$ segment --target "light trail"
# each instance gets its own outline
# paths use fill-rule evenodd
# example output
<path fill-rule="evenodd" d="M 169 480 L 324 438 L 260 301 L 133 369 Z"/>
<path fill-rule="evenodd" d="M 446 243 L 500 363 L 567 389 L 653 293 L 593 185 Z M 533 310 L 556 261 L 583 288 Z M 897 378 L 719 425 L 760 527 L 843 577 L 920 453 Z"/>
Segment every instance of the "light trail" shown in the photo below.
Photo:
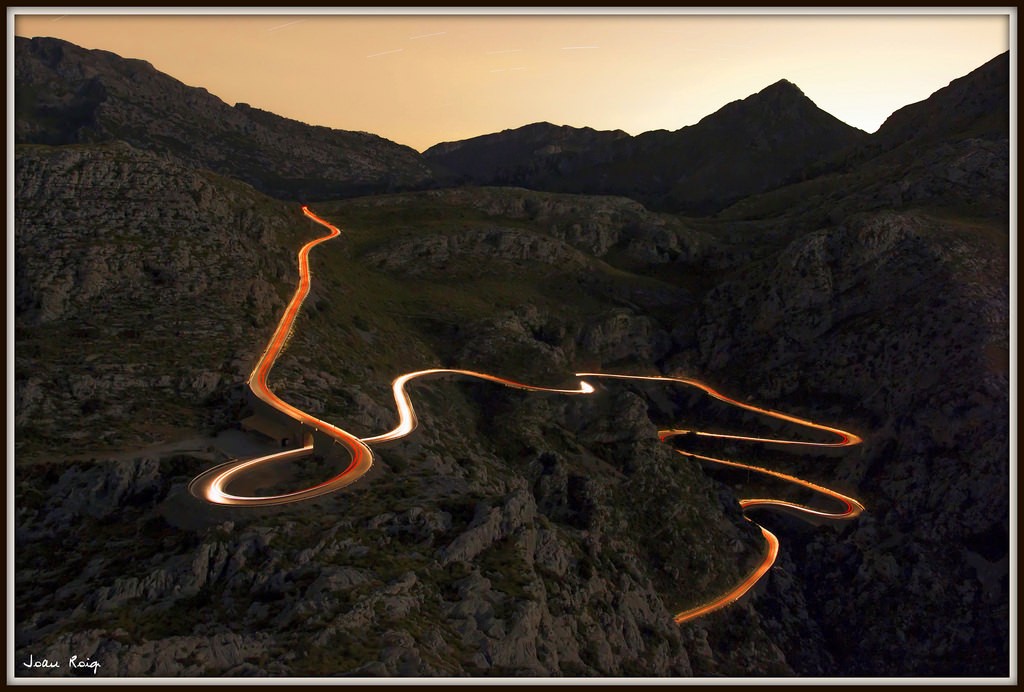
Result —
<path fill-rule="evenodd" d="M 796 510 L 802 513 L 822 518 L 833 519 L 852 519 L 860 515 L 864 509 L 863 505 L 855 499 L 827 488 L 788 474 L 738 462 L 700 455 L 680 450 L 675 450 L 681 455 L 736 468 L 752 471 L 777 478 L 815 491 L 838 501 L 844 505 L 844 511 L 836 513 L 817 510 L 807 506 L 782 500 L 754 498 L 739 500 L 740 508 L 771 505 Z"/>
<path fill-rule="evenodd" d="M 767 543 L 766 556 L 750 574 L 745 580 L 722 596 L 711 601 L 688 610 L 676 614 L 673 619 L 678 624 L 692 620 L 723 608 L 737 601 L 751 589 L 768 571 L 774 563 L 777 557 L 779 546 L 779 541 L 775 535 L 763 527 L 759 527 Z"/>
<path fill-rule="evenodd" d="M 260 465 L 285 459 L 292 460 L 312 454 L 314 447 L 311 443 L 299 449 L 246 460 L 234 460 L 201 474 L 190 483 L 189 490 L 195 496 L 215 504 L 241 506 L 264 506 L 284 504 L 311 499 L 340 489 L 358 480 L 371 468 L 373 456 L 371 451 L 358 437 L 306 413 L 281 399 L 268 387 L 267 378 L 290 335 L 296 316 L 310 289 L 309 252 L 315 246 L 340 235 L 340 230 L 303 206 L 302 210 L 305 215 L 328 229 L 329 233 L 305 244 L 298 253 L 299 283 L 271 339 L 247 380 L 247 385 L 256 397 L 288 417 L 327 435 L 347 449 L 351 459 L 349 465 L 336 476 L 316 486 L 290 493 L 266 496 L 239 496 L 226 493 L 224 489 L 230 480 Z"/>
<path fill-rule="evenodd" d="M 377 435 L 361 438 L 306 413 L 281 399 L 268 387 L 267 380 L 271 369 L 290 338 L 295 319 L 310 289 L 309 252 L 315 246 L 340 235 L 341 231 L 303 206 L 302 211 L 308 217 L 328 229 L 329 233 L 305 244 L 298 253 L 299 283 L 271 339 L 247 380 L 247 384 L 255 396 L 282 414 L 327 436 L 347 450 L 351 462 L 339 474 L 324 482 L 299 491 L 269 496 L 241 496 L 228 493 L 225 488 L 232 481 L 263 464 L 296 460 L 314 453 L 315 440 L 301 447 L 247 460 L 233 460 L 203 472 L 190 483 L 189 490 L 195 496 L 214 504 L 238 506 L 267 506 L 303 501 L 341 489 L 362 477 L 372 466 L 373 454 L 368 445 L 394 441 L 410 435 L 418 425 L 418 419 L 406 386 L 415 379 L 451 375 L 474 378 L 521 390 L 571 395 L 595 393 L 593 386 L 581 378 L 576 389 L 553 388 L 527 384 L 490 374 L 458 369 L 435 368 L 405 373 L 391 383 L 399 421 L 393 429 Z M 863 439 L 852 433 L 780 412 L 737 401 L 694 379 L 599 373 L 576 373 L 576 377 L 655 382 L 694 387 L 723 402 L 755 413 L 833 435 L 838 439 L 828 443 L 673 429 L 659 430 L 658 439 L 665 443 L 676 437 L 691 435 L 709 438 L 784 445 L 843 447 L 859 444 Z M 683 456 L 767 475 L 814 491 L 842 504 L 842 512 L 827 512 L 786 500 L 767 498 L 751 498 L 739 500 L 740 509 L 769 506 L 816 518 L 835 519 L 853 519 L 864 510 L 863 505 L 852 497 L 791 475 L 764 468 L 676 449 Z M 682 623 L 721 609 L 740 599 L 767 573 L 777 558 L 779 543 L 776 535 L 758 525 L 766 542 L 765 554 L 759 563 L 743 581 L 724 594 L 674 616 L 675 622 Z"/>
<path fill-rule="evenodd" d="M 779 444 L 810 444 L 819 446 L 834 447 L 850 446 L 862 442 L 861 438 L 852 433 L 831 427 L 822 425 L 784 413 L 748 404 L 731 398 L 692 378 L 676 378 L 661 376 L 642 376 L 594 373 L 576 373 L 580 377 L 600 377 L 614 379 L 636 380 L 662 382 L 687 385 L 700 389 L 712 397 L 731 405 L 763 415 L 799 425 L 833 434 L 840 438 L 837 443 L 819 443 L 783 440 L 697 432 L 696 434 L 704 436 Z M 666 431 L 684 433 L 692 431 Z"/>
<path fill-rule="evenodd" d="M 405 389 L 406 384 L 416 378 L 442 374 L 457 374 L 493 382 L 510 387 L 524 390 L 566 394 L 593 394 L 594 388 L 586 382 L 581 382 L 579 389 L 559 389 L 528 385 L 496 376 L 472 371 L 456 369 L 429 369 L 405 374 L 393 380 L 392 388 L 399 416 L 399 424 L 391 431 L 373 437 L 361 438 L 364 443 L 378 443 L 396 440 L 408 435 L 417 427 L 418 421 L 411 401 Z"/>
<path fill-rule="evenodd" d="M 729 397 L 692 378 L 676 378 L 660 376 L 641 376 L 593 373 L 577 373 L 577 377 L 584 377 L 647 381 L 692 386 L 725 403 L 769 417 L 834 435 L 839 440 L 832 442 L 816 442 L 674 429 L 660 430 L 657 435 L 662 442 L 688 434 L 709 438 L 771 444 L 812 446 L 828 448 L 853 446 L 863 442 L 860 437 L 852 433 L 780 412 L 748 404 Z M 777 478 L 815 491 L 841 503 L 844 508 L 842 512 L 826 512 L 786 500 L 766 498 L 751 498 L 738 500 L 741 509 L 770 506 L 812 517 L 834 520 L 846 520 L 856 518 L 865 508 L 855 499 L 830 489 L 788 474 L 734 461 L 701 455 L 676 448 L 678 454 L 691 458 L 755 472 Z M 742 582 L 725 593 L 709 602 L 676 615 L 674 619 L 677 623 L 686 622 L 727 606 L 739 599 L 765 575 L 777 558 L 779 544 L 776 535 L 752 521 L 761 530 L 766 542 L 766 549 L 762 560 Z"/>
<path fill-rule="evenodd" d="M 280 502 L 267 502 L 257 503 L 256 500 L 279 500 L 286 496 L 246 497 L 229 494 L 223 490 L 228 483 L 244 472 L 262 464 L 302 458 L 313 452 L 313 445 L 309 444 L 301 448 L 281 452 L 247 460 L 233 460 L 210 469 L 195 478 L 189 485 L 190 492 L 216 504 L 242 504 L 252 506 L 259 504 L 279 504 Z"/>

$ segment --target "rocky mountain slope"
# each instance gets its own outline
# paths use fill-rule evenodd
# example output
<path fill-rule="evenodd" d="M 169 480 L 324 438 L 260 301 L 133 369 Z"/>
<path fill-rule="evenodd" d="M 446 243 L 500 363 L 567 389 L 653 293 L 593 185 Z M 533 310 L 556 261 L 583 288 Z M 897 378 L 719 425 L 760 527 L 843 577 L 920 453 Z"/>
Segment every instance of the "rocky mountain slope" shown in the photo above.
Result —
<path fill-rule="evenodd" d="M 747 98 L 727 105 L 693 125 L 673 132 L 653 131 L 633 137 L 617 132 L 598 133 L 539 124 L 455 143 L 440 144 L 423 152 L 426 158 L 448 168 L 463 179 L 480 185 L 514 185 L 540 190 L 629 196 L 655 208 L 694 213 L 714 212 L 748 195 L 765 191 L 799 179 L 808 166 L 867 139 L 867 135 L 820 110 L 794 84 L 782 80 Z"/>
<path fill-rule="evenodd" d="M 724 211 L 721 216 L 730 219 L 760 219 L 784 215 L 808 228 L 816 224 L 832 224 L 861 210 L 920 206 L 964 215 L 1009 220 L 1009 58 L 1006 52 L 940 90 L 925 101 L 905 107 L 891 116 L 867 143 L 816 165 L 817 174 L 807 181 L 747 198 Z"/>
<path fill-rule="evenodd" d="M 118 142 L 100 145 L 19 145 L 15 160 L 15 320 L 18 441 L 16 447 L 19 458 L 47 458 L 58 452 L 82 455 L 106 449 L 139 446 L 177 430 L 190 430 L 207 423 L 201 401 L 236 393 L 260 348 L 259 340 L 289 296 L 295 249 L 304 227 L 294 217 L 291 206 L 264 198 L 242 183 L 182 166 L 171 159 Z"/>
<path fill-rule="evenodd" d="M 219 461 L 274 445 L 236 427 L 247 412 L 240 390 L 292 288 L 296 247 L 319 233 L 297 209 L 168 151 L 117 141 L 17 145 L 15 165 L 15 674 L 48 677 L 74 675 L 69 658 L 99 662 L 100 676 L 527 676 L 1006 676 L 1009 662 L 1009 331 L 1008 138 L 1000 123 L 999 80 L 983 69 L 915 108 L 940 115 L 949 97 L 974 93 L 992 108 L 890 149 L 819 161 L 815 179 L 750 196 L 710 219 L 659 213 L 623 197 L 466 187 L 364 197 L 314 205 L 346 233 L 313 251 L 313 289 L 270 384 L 286 400 L 359 435 L 382 431 L 395 422 L 388 382 L 400 372 L 437 366 L 480 369 L 539 384 L 569 384 L 580 370 L 695 376 L 736 397 L 856 431 L 866 443 L 840 455 L 791 454 L 738 443 L 708 449 L 810 479 L 862 499 L 867 512 L 851 523 L 813 525 L 762 510 L 755 517 L 781 537 L 781 557 L 764 582 L 736 606 L 678 627 L 671 616 L 740 580 L 762 554 L 760 533 L 739 514 L 736 497 L 767 496 L 815 502 L 789 487 L 687 461 L 656 440 L 658 427 L 698 423 L 735 432 L 764 426 L 705 397 L 666 387 L 604 384 L 595 396 L 571 398 L 443 379 L 412 387 L 422 428 L 415 435 L 384 447 L 372 472 L 348 490 L 302 505 L 246 511 L 203 505 L 186 494 L 189 479 Z M 332 470 L 314 457 L 279 477 L 289 488 L 325 478 Z M 61 662 L 60 669 L 22 669 L 29 657 Z M 25 130 L 46 129 L 21 110 Z"/>
<path fill-rule="evenodd" d="M 965 76 L 954 81 L 924 101 L 906 106 L 893 113 L 883 124 L 873 139 L 881 140 L 883 145 L 893 147 L 926 141 L 966 135 L 976 137 L 1005 135 L 1009 129 L 1009 93 L 1006 86 L 1010 78 L 1009 53 L 1003 53 Z"/>
<path fill-rule="evenodd" d="M 679 465 L 657 438 L 643 398 L 627 391 L 586 402 L 527 397 L 473 384 L 439 383 L 422 390 L 419 435 L 383 450 L 375 475 L 349 492 L 306 506 L 266 512 L 239 512 L 203 506 L 186 495 L 185 482 L 224 453 L 212 437 L 194 453 L 159 454 L 144 444 L 223 429 L 243 415 L 236 394 L 272 320 L 282 307 L 279 279 L 290 272 L 277 263 L 309 228 L 281 221 L 281 206 L 236 183 L 191 172 L 120 143 L 111 146 L 23 147 L 19 150 L 18 325 L 19 504 L 17 581 L 26 606 L 18 612 L 18 656 L 64 660 L 73 654 L 101 662 L 103 675 L 391 674 L 691 674 L 694 665 L 785 668 L 763 634 L 741 660 L 726 652 L 718 659 L 673 626 L 670 613 L 734 584 L 762 550 L 753 528 L 738 515 L 734 501 L 692 466 Z M 383 430 L 391 420 L 388 381 L 400 371 L 446 361 L 534 378 L 566 378 L 570 362 L 652 361 L 663 356 L 672 339 L 647 311 L 680 309 L 690 301 L 685 289 L 615 270 L 584 251 L 632 224 L 658 229 L 668 245 L 692 248 L 680 261 L 696 262 L 715 249 L 711 240 L 625 200 L 592 206 L 594 232 L 575 228 L 577 200 L 456 193 L 363 200 L 337 212 L 351 220 L 350 236 L 316 260 L 314 293 L 274 381 L 283 396 L 357 431 Z M 677 519 L 667 528 L 629 500 L 635 490 L 657 498 Z M 523 293 L 559 295 L 523 311 Z M 404 224 L 389 218 L 395 208 L 412 214 Z M 571 261 L 581 272 L 567 277 L 561 270 Z M 564 224 L 564 240 L 547 223 Z M 325 472 L 313 464 L 300 478 Z M 524 205 L 542 220 L 522 217 Z"/>
<path fill-rule="evenodd" d="M 822 415 L 852 415 L 868 434 L 863 453 L 833 470 L 842 487 L 856 488 L 868 512 L 841 531 L 816 534 L 799 529 L 779 534 L 791 549 L 811 621 L 826 633 L 828 654 L 815 664 L 822 673 L 955 675 L 1006 670 L 1008 506 L 1008 243 L 1001 224 L 911 209 L 853 215 L 836 226 L 797 236 L 766 264 L 724 282 L 707 294 L 696 322 L 693 348 L 667 367 L 707 372 L 717 381 L 745 382 L 755 400 L 801 400 Z M 798 633 L 800 627 L 787 621 L 795 609 L 780 609 L 780 632 Z"/>
<path fill-rule="evenodd" d="M 158 71 L 145 61 L 125 59 L 106 51 L 84 49 L 59 39 L 15 37 L 15 138 L 17 142 L 55 145 L 120 140 L 150 151 L 171 154 L 186 165 L 212 170 L 244 181 L 272 196 L 290 199 L 324 199 L 431 186 L 435 184 L 432 168 L 413 150 L 368 133 L 343 131 L 307 125 L 241 104 L 231 107 L 202 88 L 188 86 Z"/>

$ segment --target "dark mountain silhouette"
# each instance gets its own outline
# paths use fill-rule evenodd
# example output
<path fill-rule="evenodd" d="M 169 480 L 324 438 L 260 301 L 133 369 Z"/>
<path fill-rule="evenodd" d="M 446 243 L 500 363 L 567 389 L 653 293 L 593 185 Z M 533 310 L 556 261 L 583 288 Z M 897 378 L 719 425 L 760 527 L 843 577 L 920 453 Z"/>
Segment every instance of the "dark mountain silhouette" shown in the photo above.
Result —
<path fill-rule="evenodd" d="M 465 140 L 436 144 L 424 153 L 430 159 L 457 173 L 465 180 L 494 182 L 502 179 L 510 183 L 527 182 L 536 176 L 558 174 L 558 170 L 547 170 L 546 166 L 553 163 L 569 169 L 574 158 L 601 147 L 609 146 L 614 142 L 630 136 L 623 131 L 599 131 L 588 127 L 578 128 L 541 122 Z"/>
<path fill-rule="evenodd" d="M 1005 52 L 968 74 L 955 80 L 923 101 L 905 106 L 892 114 L 872 137 L 880 145 L 889 148 L 905 144 L 977 137 L 1005 136 L 1009 128 L 1009 53 Z"/>
<path fill-rule="evenodd" d="M 632 137 L 616 132 L 596 132 L 541 124 L 429 148 L 423 155 L 472 183 L 488 185 L 517 185 L 537 190 L 626 195 L 655 208 L 696 213 L 714 212 L 743 197 L 798 180 L 808 165 L 867 140 L 867 134 L 847 125 L 817 107 L 792 83 L 782 80 L 747 98 L 727 105 L 693 125 L 673 132 L 658 130 Z"/>
<path fill-rule="evenodd" d="M 185 163 L 222 173 L 248 182 L 261 191 L 276 197 L 312 200 L 427 187 L 434 184 L 434 175 L 428 163 L 414 150 L 372 134 L 312 126 L 240 104 L 231 107 L 203 88 L 190 87 L 160 72 L 146 61 L 124 58 L 103 50 L 89 50 L 55 38 L 15 38 L 16 138 L 17 143 L 62 144 L 120 140 L 140 148 L 172 155 Z"/>
<path fill-rule="evenodd" d="M 928 99 L 901 108 L 888 118 L 879 130 L 859 145 L 838 151 L 805 169 L 807 181 L 779 188 L 742 200 L 724 213 L 731 217 L 757 217 L 785 213 L 792 215 L 797 208 L 814 212 L 803 217 L 816 224 L 834 222 L 855 209 L 897 208 L 909 205 L 928 205 L 1006 219 L 1009 212 L 1009 54 L 1004 53 L 934 93 Z"/>

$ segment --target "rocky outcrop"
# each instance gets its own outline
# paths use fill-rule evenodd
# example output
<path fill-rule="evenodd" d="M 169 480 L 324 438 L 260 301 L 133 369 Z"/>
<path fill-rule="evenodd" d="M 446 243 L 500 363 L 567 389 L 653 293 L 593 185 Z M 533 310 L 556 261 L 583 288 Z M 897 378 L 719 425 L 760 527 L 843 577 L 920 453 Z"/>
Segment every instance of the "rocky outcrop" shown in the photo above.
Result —
<path fill-rule="evenodd" d="M 369 253 L 365 258 L 378 268 L 386 270 L 399 270 L 412 276 L 421 276 L 426 273 L 444 271 L 452 264 L 473 266 L 495 261 L 517 263 L 525 262 L 555 265 L 570 271 L 577 270 L 586 263 L 586 258 L 566 245 L 546 236 L 533 234 L 516 229 L 497 227 L 489 227 L 464 231 L 450 235 L 438 235 L 389 244 L 385 249 Z"/>
<path fill-rule="evenodd" d="M 536 506 L 532 497 L 522 491 L 511 496 L 502 508 L 489 508 L 485 505 L 478 505 L 474 518 L 465 532 L 461 534 L 440 552 L 442 564 L 446 564 L 456 561 L 469 562 L 487 548 L 497 542 L 506 538 L 525 524 L 532 523 L 535 516 Z"/>
<path fill-rule="evenodd" d="M 886 202 L 885 206 L 899 208 L 932 204 L 950 207 L 956 205 L 972 209 L 983 210 L 985 214 L 1000 215 L 1008 214 L 1009 178 L 1009 139 L 988 140 L 975 138 L 942 144 L 920 153 L 901 179 L 881 189 L 877 196 Z"/>
<path fill-rule="evenodd" d="M 425 192 L 417 195 L 369 198 L 352 202 L 359 207 L 384 207 L 408 203 L 423 199 L 435 200 L 449 209 L 453 216 L 471 210 L 492 218 L 528 221 L 544 233 L 594 257 L 605 258 L 614 250 L 638 265 L 661 264 L 676 262 L 683 264 L 713 260 L 721 251 L 719 244 L 712 235 L 692 227 L 676 216 L 648 211 L 642 204 L 624 197 L 584 197 L 566 194 L 542 193 L 516 188 L 458 188 Z"/>
<path fill-rule="evenodd" d="M 671 338 L 653 319 L 643 316 L 636 316 L 625 310 L 620 310 L 585 326 L 580 338 L 580 346 L 586 352 L 600 354 L 605 362 L 636 360 L 644 362 L 657 362 L 668 353 L 671 346 Z"/>

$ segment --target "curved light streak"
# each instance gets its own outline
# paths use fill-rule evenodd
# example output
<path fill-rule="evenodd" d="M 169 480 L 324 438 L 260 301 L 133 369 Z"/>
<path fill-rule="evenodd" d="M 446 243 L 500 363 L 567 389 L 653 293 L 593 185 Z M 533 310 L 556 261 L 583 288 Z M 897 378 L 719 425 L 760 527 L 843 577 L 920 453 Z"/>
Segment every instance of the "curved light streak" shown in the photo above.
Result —
<path fill-rule="evenodd" d="M 392 384 L 393 393 L 399 415 L 399 424 L 392 430 L 376 436 L 362 438 L 363 442 L 368 444 L 392 441 L 407 436 L 419 425 L 410 397 L 405 389 L 405 385 L 416 378 L 442 374 L 456 374 L 494 382 L 509 387 L 529 391 L 537 391 L 566 394 L 593 394 L 594 388 L 586 382 L 581 382 L 578 389 L 558 389 L 525 384 L 497 376 L 462 369 L 429 369 L 407 373 L 395 379 Z"/>
<path fill-rule="evenodd" d="M 859 444 L 863 439 L 852 433 L 780 412 L 752 405 L 731 398 L 692 378 L 677 378 L 662 376 L 645 376 L 593 373 L 576 373 L 580 377 L 600 377 L 614 379 L 653 381 L 688 385 L 700 389 L 712 397 L 731 405 L 763 415 L 835 435 L 840 439 L 833 443 L 824 443 L 775 439 L 681 430 L 675 431 L 662 431 L 677 434 L 692 432 L 701 436 L 779 444 L 802 445 L 810 445 L 826 447 L 841 447 Z"/>
<path fill-rule="evenodd" d="M 769 570 L 773 565 L 778 555 L 779 543 L 778 538 L 765 528 L 758 525 L 766 541 L 767 547 L 765 557 L 741 583 L 722 596 L 688 610 L 676 614 L 673 619 L 678 624 L 689 621 L 726 607 L 737 601 L 751 589 Z"/>
<path fill-rule="evenodd" d="M 228 493 L 225 489 L 231 481 L 263 464 L 296 460 L 314 453 L 315 444 L 311 442 L 303 447 L 245 460 L 233 460 L 205 471 L 190 482 L 189 489 L 194 496 L 215 504 L 239 506 L 268 506 L 303 501 L 341 489 L 362 477 L 372 466 L 373 454 L 368 445 L 398 440 L 412 433 L 418 425 L 418 419 L 406 386 L 415 379 L 443 375 L 456 375 L 475 378 L 522 390 L 566 394 L 591 394 L 596 390 L 582 378 L 577 389 L 563 389 L 530 385 L 494 375 L 461 369 L 434 368 L 405 373 L 391 383 L 399 421 L 393 429 L 377 435 L 361 438 L 306 413 L 278 397 L 267 385 L 268 374 L 289 340 L 299 309 L 309 292 L 311 280 L 308 259 L 311 248 L 340 235 L 340 230 L 303 206 L 302 211 L 308 217 L 328 229 L 329 233 L 305 244 L 298 253 L 299 283 L 271 339 L 247 380 L 247 384 L 255 396 L 279 412 L 328 437 L 345 448 L 351 459 L 349 465 L 337 475 L 324 482 L 299 491 L 269 496 L 241 496 Z M 831 442 L 816 442 L 674 429 L 660 430 L 657 437 L 664 442 L 683 435 L 774 444 L 826 447 L 844 447 L 858 444 L 863 440 L 853 433 L 733 399 L 694 379 L 600 373 L 576 373 L 576 377 L 659 382 L 692 386 L 725 403 L 756 413 L 833 435 L 838 439 Z M 827 512 L 785 500 L 766 498 L 739 499 L 741 509 L 763 506 L 772 506 L 814 517 L 830 519 L 853 519 L 864 510 L 863 505 L 854 498 L 791 475 L 764 468 L 676 449 L 683 456 L 764 474 L 807 488 L 841 503 L 844 508 L 842 512 Z M 758 524 L 766 543 L 765 556 L 745 579 L 723 595 L 674 616 L 675 622 L 682 623 L 721 609 L 740 599 L 768 572 L 778 556 L 779 542 L 774 534 Z"/>
<path fill-rule="evenodd" d="M 657 434 L 661 441 L 666 442 L 674 437 L 690 434 L 710 438 L 774 444 L 825 447 L 844 447 L 856 445 L 863 441 L 860 437 L 852 433 L 780 412 L 737 401 L 694 379 L 657 376 L 640 376 L 594 373 L 576 373 L 580 377 L 601 377 L 613 379 L 651 381 L 692 386 L 723 402 L 763 415 L 834 435 L 839 439 L 833 442 L 814 442 L 675 429 L 661 430 Z M 864 506 L 854 498 L 795 476 L 765 468 L 676 449 L 683 456 L 768 475 L 814 491 L 841 503 L 844 509 L 840 512 L 828 512 L 785 500 L 769 498 L 750 498 L 737 500 L 742 509 L 770 506 L 812 517 L 828 519 L 853 519 L 864 511 Z M 754 523 L 761 530 L 766 542 L 766 549 L 762 560 L 742 582 L 724 594 L 704 604 L 677 614 L 673 619 L 678 623 L 688 621 L 725 607 L 739 599 L 767 573 L 777 558 L 779 542 L 776 536 L 759 524 Z"/>
<path fill-rule="evenodd" d="M 299 284 L 277 326 L 271 339 L 247 380 L 247 384 L 254 395 L 281 413 L 328 436 L 347 449 L 350 457 L 350 464 L 337 475 L 322 483 L 296 492 L 266 496 L 240 496 L 227 493 L 224 489 L 231 480 L 260 465 L 284 459 L 293 460 L 312 454 L 315 447 L 311 444 L 299 449 L 246 460 L 234 460 L 203 473 L 190 483 L 189 490 L 195 496 L 215 504 L 241 506 L 268 506 L 308 500 L 340 489 L 360 479 L 372 466 L 373 455 L 369 448 L 356 436 L 308 414 L 278 397 L 268 386 L 267 381 L 270 371 L 286 344 L 301 306 L 309 292 L 311 281 L 308 257 L 312 248 L 339 235 L 341 231 L 303 206 L 302 211 L 308 217 L 328 229 L 329 233 L 305 244 L 298 253 Z"/>

